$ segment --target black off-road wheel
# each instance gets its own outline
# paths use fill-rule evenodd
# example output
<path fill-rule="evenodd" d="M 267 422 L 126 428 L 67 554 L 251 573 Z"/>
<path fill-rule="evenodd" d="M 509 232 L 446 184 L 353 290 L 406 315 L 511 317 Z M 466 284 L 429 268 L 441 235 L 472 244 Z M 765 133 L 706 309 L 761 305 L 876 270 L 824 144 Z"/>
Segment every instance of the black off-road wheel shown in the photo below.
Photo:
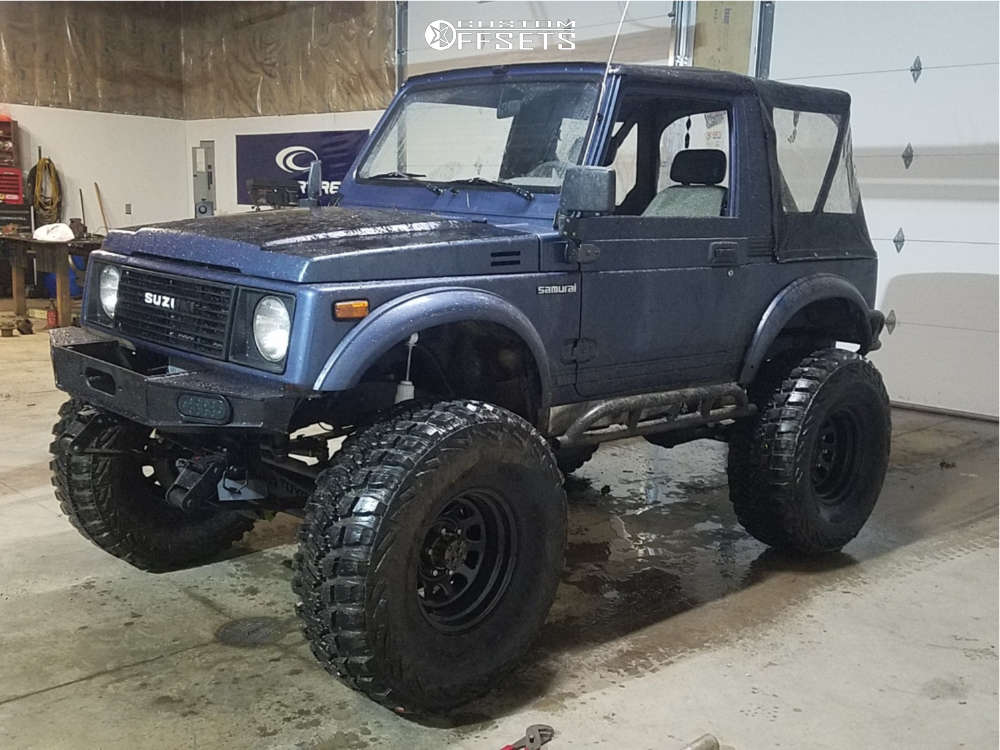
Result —
<path fill-rule="evenodd" d="M 804 357 L 789 370 L 764 372 L 762 377 L 770 380 L 756 396 L 760 410 L 755 418 L 737 427 L 731 435 L 728 464 L 730 495 L 739 521 L 750 534 L 768 545 L 806 554 L 819 554 L 838 550 L 857 535 L 872 512 L 884 480 L 890 451 L 891 423 L 888 397 L 880 374 L 870 361 L 854 353 L 838 349 L 823 349 Z"/>
<path fill-rule="evenodd" d="M 81 448 L 84 452 L 71 452 L 65 438 L 68 433 L 77 434 L 81 422 L 90 422 L 97 410 L 73 399 L 62 406 L 53 433 L 55 438 L 50 447 L 52 480 L 62 511 L 83 536 L 105 551 L 141 569 L 156 572 L 178 569 L 213 558 L 243 536 L 254 524 L 246 516 L 223 510 L 186 513 L 167 504 L 164 495 L 175 471 L 170 451 L 151 450 L 153 439 L 148 428 L 108 414 L 101 415 L 101 426 Z M 86 452 L 92 449 L 110 452 L 100 455 Z"/>
<path fill-rule="evenodd" d="M 492 688 L 529 648 L 544 621 L 556 592 L 566 544 L 566 498 L 552 451 L 542 436 L 521 418 L 501 408 L 475 401 L 450 401 L 427 406 L 409 405 L 350 437 L 319 479 L 303 523 L 293 585 L 301 600 L 298 608 L 311 649 L 322 665 L 352 687 L 395 710 L 439 712 L 468 701 Z"/>

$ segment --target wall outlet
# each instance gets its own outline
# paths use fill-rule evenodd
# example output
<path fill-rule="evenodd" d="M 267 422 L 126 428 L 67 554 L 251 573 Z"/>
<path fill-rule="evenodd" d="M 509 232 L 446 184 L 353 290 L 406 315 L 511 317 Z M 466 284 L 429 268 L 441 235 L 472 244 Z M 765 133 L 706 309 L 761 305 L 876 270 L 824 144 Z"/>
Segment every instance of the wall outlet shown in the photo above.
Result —
<path fill-rule="evenodd" d="M 132 213 L 132 204 L 130 203 L 125 203 L 124 207 L 124 211 L 125 215 L 131 215 Z"/>

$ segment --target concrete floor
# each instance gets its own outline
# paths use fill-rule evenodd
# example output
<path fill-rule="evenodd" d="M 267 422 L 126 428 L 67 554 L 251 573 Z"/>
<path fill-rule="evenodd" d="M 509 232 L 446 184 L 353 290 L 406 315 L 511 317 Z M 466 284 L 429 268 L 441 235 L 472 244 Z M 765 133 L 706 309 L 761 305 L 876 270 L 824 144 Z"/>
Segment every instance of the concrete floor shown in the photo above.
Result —
<path fill-rule="evenodd" d="M 800 563 L 769 551 L 740 531 L 727 502 L 723 446 L 705 442 L 666 451 L 640 441 L 605 446 L 571 484 L 571 540 L 563 584 L 539 643 L 519 673 L 492 694 L 434 725 L 410 722 L 374 705 L 333 680 L 315 664 L 297 629 L 289 583 L 295 521 L 286 515 L 258 526 L 227 559 L 182 572 L 154 576 L 132 569 L 83 540 L 60 515 L 49 485 L 47 448 L 51 423 L 63 396 L 52 387 L 46 335 L 0 340 L 0 677 L 0 748 L 103 747 L 443 748 L 497 748 L 520 737 L 528 723 L 549 722 L 559 733 L 548 747 L 675 748 L 708 731 L 732 748 L 997 748 L 997 534 L 998 452 L 996 424 L 896 411 L 892 469 L 870 525 L 840 555 L 822 562 Z"/>

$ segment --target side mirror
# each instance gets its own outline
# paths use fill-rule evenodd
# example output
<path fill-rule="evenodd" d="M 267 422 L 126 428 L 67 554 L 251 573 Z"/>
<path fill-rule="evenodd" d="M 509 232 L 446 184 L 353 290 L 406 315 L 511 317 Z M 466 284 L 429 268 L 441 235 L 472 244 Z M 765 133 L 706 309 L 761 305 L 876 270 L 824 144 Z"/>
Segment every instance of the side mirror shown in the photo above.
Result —
<path fill-rule="evenodd" d="M 596 215 L 612 213 L 615 209 L 616 191 L 616 178 L 615 171 L 609 167 L 587 166 L 571 166 L 565 171 L 558 211 L 560 215 L 566 217 L 584 215 Z"/>
<path fill-rule="evenodd" d="M 321 190 L 322 172 L 322 162 L 319 160 L 313 160 L 310 165 L 307 180 L 306 197 L 299 199 L 298 207 L 318 207 Z"/>

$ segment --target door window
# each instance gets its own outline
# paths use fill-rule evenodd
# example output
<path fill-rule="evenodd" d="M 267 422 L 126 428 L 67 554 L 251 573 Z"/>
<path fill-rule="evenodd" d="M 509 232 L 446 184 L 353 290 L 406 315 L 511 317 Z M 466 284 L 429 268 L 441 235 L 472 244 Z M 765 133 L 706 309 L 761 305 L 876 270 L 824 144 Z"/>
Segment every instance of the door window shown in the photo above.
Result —
<path fill-rule="evenodd" d="M 731 106 L 726 99 L 662 95 L 642 88 L 638 88 L 623 95 L 616 117 L 616 124 L 604 163 L 615 170 L 617 179 L 617 215 L 665 218 L 698 218 L 730 216 L 730 202 Z"/>
<path fill-rule="evenodd" d="M 656 184 L 656 193 L 643 211 L 643 215 L 665 218 L 705 218 L 729 215 L 730 122 L 728 110 L 716 110 L 683 115 L 674 119 L 663 129 L 659 139 L 659 167 Z"/>

